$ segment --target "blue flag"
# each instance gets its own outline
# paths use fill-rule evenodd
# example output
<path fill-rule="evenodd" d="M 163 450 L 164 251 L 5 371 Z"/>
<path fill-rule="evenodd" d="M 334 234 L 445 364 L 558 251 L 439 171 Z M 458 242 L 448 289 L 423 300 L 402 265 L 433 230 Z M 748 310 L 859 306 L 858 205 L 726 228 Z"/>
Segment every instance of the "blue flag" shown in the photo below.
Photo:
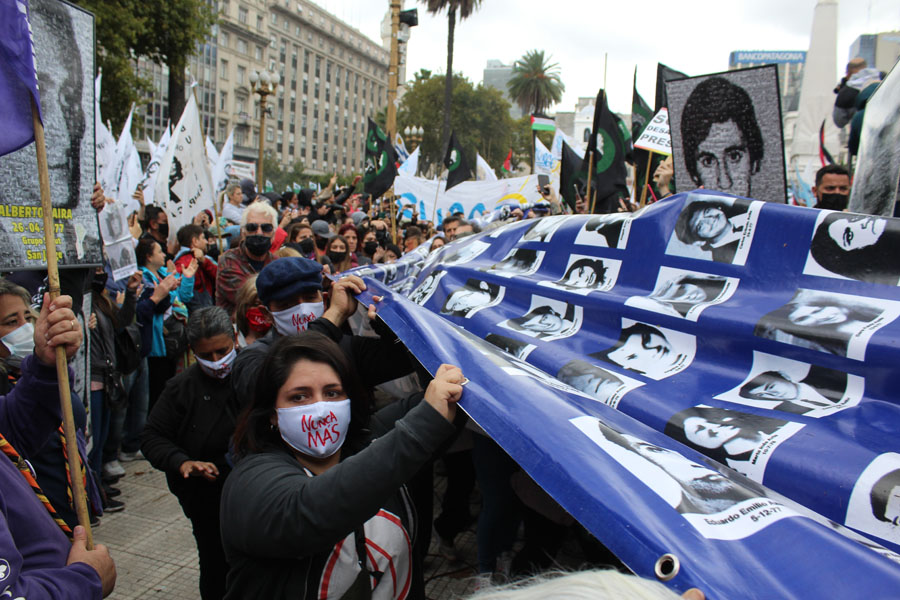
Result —
<path fill-rule="evenodd" d="M 900 584 L 900 445 L 896 363 L 900 360 L 900 264 L 874 258 L 900 247 L 900 220 L 794 207 L 699 191 L 672 197 L 634 213 L 546 217 L 516 222 L 462 238 L 430 253 L 427 242 L 395 263 L 362 267 L 352 272 L 368 277 L 363 302 L 384 294 L 377 313 L 432 374 L 442 362 L 459 365 L 468 380 L 460 406 L 558 503 L 640 576 L 661 579 L 679 592 L 694 586 L 715 598 L 879 597 Z"/>
<path fill-rule="evenodd" d="M 28 15 L 28 0 L 4 0 L 0 5 L 0 108 L 0 130 L 3 134 L 0 138 L 0 156 L 11 153 L 31 143 L 34 139 L 31 105 L 32 97 L 40 112 L 40 107 L 33 42 Z"/>

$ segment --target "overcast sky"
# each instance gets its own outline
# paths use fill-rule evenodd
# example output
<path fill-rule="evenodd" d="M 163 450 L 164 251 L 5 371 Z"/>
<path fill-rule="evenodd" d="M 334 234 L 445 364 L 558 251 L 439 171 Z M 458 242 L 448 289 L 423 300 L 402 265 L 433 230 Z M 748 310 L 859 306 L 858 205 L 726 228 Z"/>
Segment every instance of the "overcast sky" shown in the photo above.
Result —
<path fill-rule="evenodd" d="M 595 96 L 604 79 L 604 53 L 608 53 L 607 82 L 611 107 L 618 112 L 631 112 L 631 84 L 635 65 L 638 69 L 638 88 L 643 97 L 653 106 L 657 60 L 692 76 L 727 70 L 729 53 L 734 50 L 807 50 L 816 0 L 636 0 L 621 2 L 590 0 L 564 0 L 553 2 L 530 0 L 483 0 L 482 7 L 467 20 L 457 24 L 453 68 L 476 84 L 482 80 L 487 59 L 498 59 L 508 64 L 532 49 L 543 49 L 559 64 L 566 89 L 562 102 L 553 110 L 572 111 L 579 96 Z M 900 30 L 900 0 L 839 0 L 837 55 L 838 70 L 842 72 L 852 43 L 860 34 Z M 442 74 L 446 68 L 447 14 L 433 16 L 414 0 L 404 0 L 406 8 L 418 7 L 420 26 L 413 28 L 408 50 L 407 78 L 423 67 Z M 389 5 L 389 0 L 313 0 L 380 43 L 380 23 Z"/>

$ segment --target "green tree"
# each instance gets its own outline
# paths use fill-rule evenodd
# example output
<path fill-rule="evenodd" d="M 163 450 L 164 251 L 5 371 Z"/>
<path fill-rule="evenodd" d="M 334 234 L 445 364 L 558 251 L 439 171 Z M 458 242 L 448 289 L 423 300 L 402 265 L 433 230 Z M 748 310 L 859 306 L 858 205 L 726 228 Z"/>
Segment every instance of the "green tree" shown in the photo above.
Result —
<path fill-rule="evenodd" d="M 305 181 L 309 177 L 304 175 L 304 166 L 301 160 L 294 162 L 288 169 L 283 169 L 279 162 L 271 152 L 266 152 L 263 159 L 264 179 L 271 181 L 273 185 L 273 191 L 280 194 L 285 190 L 287 186 L 292 186 L 294 182 L 305 185 Z M 258 183 L 261 189 L 265 189 L 265 181 Z"/>
<path fill-rule="evenodd" d="M 451 106 L 452 90 L 454 78 L 452 69 L 454 40 L 457 12 L 461 21 L 469 17 L 481 5 L 481 0 L 420 0 L 426 5 L 428 12 L 436 15 L 446 9 L 448 17 L 447 63 L 443 104 L 443 119 L 441 133 L 441 148 L 445 148 L 449 142 L 449 138 L 451 126 Z"/>
<path fill-rule="evenodd" d="M 544 50 L 530 50 L 513 64 L 511 77 L 507 84 L 510 96 L 522 109 L 523 114 L 542 113 L 561 100 L 565 87 L 560 77 L 558 63 L 549 63 L 550 56 L 545 57 Z"/>

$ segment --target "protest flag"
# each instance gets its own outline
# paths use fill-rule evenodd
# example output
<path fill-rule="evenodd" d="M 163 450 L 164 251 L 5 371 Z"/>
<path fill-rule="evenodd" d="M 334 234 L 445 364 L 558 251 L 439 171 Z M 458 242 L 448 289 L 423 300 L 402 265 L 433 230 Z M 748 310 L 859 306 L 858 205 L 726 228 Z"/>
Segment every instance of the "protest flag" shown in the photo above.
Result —
<path fill-rule="evenodd" d="M 631 135 L 633 140 L 637 140 L 654 114 L 650 107 L 638 92 L 636 85 L 636 81 L 637 67 L 635 67 L 633 88 L 632 105 L 632 122 Z"/>
<path fill-rule="evenodd" d="M 421 147 L 419 146 L 412 152 L 397 170 L 399 174 L 408 175 L 406 176 L 414 177 L 418 169 L 418 163 Z"/>
<path fill-rule="evenodd" d="M 476 180 L 496 181 L 497 177 L 494 171 L 483 157 L 476 153 L 476 169 L 477 173 Z"/>
<path fill-rule="evenodd" d="M 662 108 L 668 106 L 667 101 L 666 89 L 665 82 L 673 80 L 687 78 L 688 76 L 684 73 L 671 68 L 661 63 L 658 63 L 656 85 L 655 111 L 657 112 Z"/>
<path fill-rule="evenodd" d="M 145 202 L 152 204 L 155 202 L 153 196 L 158 170 L 165 156 L 170 141 L 171 135 L 170 127 L 167 125 L 166 129 L 160 138 L 159 142 L 153 146 L 154 150 L 151 154 L 150 160 L 144 173 L 141 186 L 145 196 Z M 148 143 L 150 142 L 148 137 Z"/>
<path fill-rule="evenodd" d="M 380 197 L 391 187 L 397 174 L 396 159 L 393 147 L 387 136 L 372 119 L 368 119 L 368 130 L 365 148 L 365 171 L 363 180 L 364 192 L 371 195 L 373 199 Z"/>
<path fill-rule="evenodd" d="M 232 129 L 218 156 L 212 171 L 212 179 L 214 192 L 217 194 L 223 191 L 227 185 L 233 161 L 234 139 L 234 130 Z"/>
<path fill-rule="evenodd" d="M 512 167 L 511 163 L 512 155 L 512 149 L 510 149 L 506 158 L 503 163 L 502 168 L 501 166 L 501 171 L 507 175 L 512 175 Z"/>
<path fill-rule="evenodd" d="M 823 118 L 819 133 L 819 153 L 822 166 L 835 164 L 834 158 L 825 146 L 825 121 Z"/>
<path fill-rule="evenodd" d="M 586 165 L 582 158 L 564 141 L 562 143 L 562 152 L 560 172 L 560 194 L 564 200 L 569 206 L 573 212 L 575 211 L 576 197 L 576 189 L 578 195 L 584 194 L 584 185 L 586 178 Z"/>
<path fill-rule="evenodd" d="M 605 91 L 601 89 L 596 97 L 592 129 L 585 156 L 590 175 L 588 179 L 587 194 L 592 212 L 599 206 L 600 213 L 615 212 L 619 198 L 627 194 L 625 158 L 626 148 L 618 121 L 607 105 Z"/>
<path fill-rule="evenodd" d="M 95 119 L 95 163 L 96 175 L 105 191 L 111 187 L 106 178 L 107 168 L 115 162 L 116 141 L 112 134 L 103 122 L 100 109 L 102 73 L 102 68 L 95 79 L 95 93 L 94 97 Z"/>
<path fill-rule="evenodd" d="M 454 133 L 451 133 L 450 142 L 444 160 L 444 166 L 448 169 L 447 181 L 445 191 L 449 191 L 453 187 L 462 182 L 471 179 L 472 174 L 471 170 Z"/>
<path fill-rule="evenodd" d="M 556 127 L 554 119 L 541 114 L 531 114 L 531 127 L 532 131 L 555 131 Z"/>

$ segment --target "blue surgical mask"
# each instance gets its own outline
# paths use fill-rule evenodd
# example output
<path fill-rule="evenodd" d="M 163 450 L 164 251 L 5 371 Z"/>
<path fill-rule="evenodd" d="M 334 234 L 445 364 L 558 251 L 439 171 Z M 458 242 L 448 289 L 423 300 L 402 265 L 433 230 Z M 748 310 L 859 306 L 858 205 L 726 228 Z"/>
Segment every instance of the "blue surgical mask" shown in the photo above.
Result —
<path fill-rule="evenodd" d="M 11 356 L 21 360 L 34 352 L 34 327 L 32 323 L 26 322 L 25 324 L 15 329 L 5 336 L 3 336 L 0 340 L 9 351 Z"/>

